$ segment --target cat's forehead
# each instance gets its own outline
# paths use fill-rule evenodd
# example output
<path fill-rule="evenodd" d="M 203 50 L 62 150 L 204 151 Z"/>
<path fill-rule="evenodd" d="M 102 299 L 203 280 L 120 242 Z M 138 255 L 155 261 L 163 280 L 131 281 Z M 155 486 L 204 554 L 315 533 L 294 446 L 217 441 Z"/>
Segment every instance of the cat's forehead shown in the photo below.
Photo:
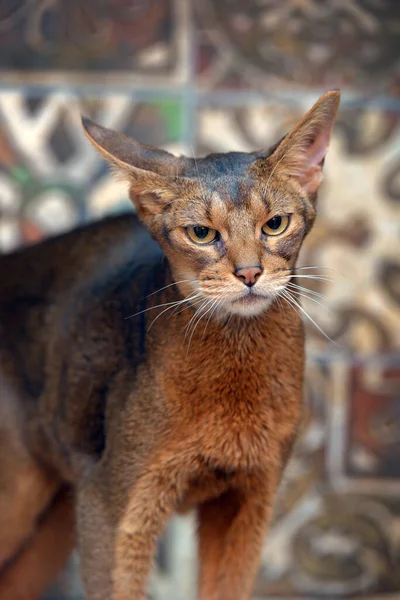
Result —
<path fill-rule="evenodd" d="M 191 160 L 188 164 L 185 173 L 185 179 L 190 179 L 195 183 L 195 187 L 189 187 L 184 196 L 184 205 L 180 204 L 178 209 L 179 217 L 184 221 L 207 224 L 218 229 L 244 230 L 253 228 L 255 223 L 265 221 L 272 212 L 283 214 L 301 211 L 299 200 L 287 184 L 276 185 L 276 178 L 272 179 L 267 175 L 260 176 L 260 169 L 253 167 L 259 158 L 265 158 L 265 153 L 260 152 L 248 153 L 233 152 L 224 154 L 210 155 L 202 159 Z"/>
<path fill-rule="evenodd" d="M 245 205 L 250 209 L 250 201 L 259 195 L 260 181 L 254 176 L 251 167 L 257 159 L 257 156 L 248 153 L 233 152 L 224 154 L 214 154 L 198 160 L 190 165 L 185 175 L 195 180 L 199 185 L 204 202 L 208 209 L 215 207 L 220 209 L 224 207 L 229 210 L 242 209 Z"/>
<path fill-rule="evenodd" d="M 202 179 L 201 175 L 197 179 L 198 186 L 196 195 L 185 203 L 185 207 L 181 214 L 194 222 L 198 222 L 215 228 L 219 230 L 224 229 L 230 231 L 254 227 L 254 223 L 260 220 L 265 220 L 268 210 L 267 196 L 264 194 L 259 181 L 247 175 L 240 176 L 231 174 L 209 179 Z"/>
<path fill-rule="evenodd" d="M 234 152 L 215 154 L 211 154 L 203 158 L 188 160 L 185 173 L 185 177 L 193 178 L 200 177 L 210 184 L 222 178 L 235 178 L 242 177 L 249 173 L 251 167 L 258 158 L 267 156 L 262 151 L 252 153 Z"/>

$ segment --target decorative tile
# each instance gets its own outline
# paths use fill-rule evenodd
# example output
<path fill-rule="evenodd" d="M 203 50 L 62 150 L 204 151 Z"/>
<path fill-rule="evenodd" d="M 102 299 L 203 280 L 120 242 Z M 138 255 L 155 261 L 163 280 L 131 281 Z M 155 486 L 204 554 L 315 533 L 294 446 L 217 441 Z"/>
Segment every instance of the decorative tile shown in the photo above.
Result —
<path fill-rule="evenodd" d="M 392 113 L 366 108 L 341 113 L 327 162 L 326 179 L 321 196 L 319 216 L 316 227 L 305 244 L 302 259 L 303 263 L 326 265 L 334 270 L 325 271 L 335 282 L 313 287 L 314 291 L 321 291 L 327 296 L 326 302 L 333 314 L 329 318 L 327 311 L 314 302 L 312 316 L 322 324 L 330 337 L 337 339 L 340 348 L 347 347 L 354 351 L 365 352 L 383 352 L 400 348 L 400 299 L 397 282 L 400 269 L 400 205 L 398 201 L 398 178 L 400 171 L 400 113 Z"/>
<path fill-rule="evenodd" d="M 313 321 L 306 320 L 309 356 L 305 392 L 307 414 L 294 456 L 286 472 L 272 529 L 267 537 L 254 599 L 296 600 L 353 598 L 375 600 L 400 599 L 400 432 L 400 57 L 398 46 L 400 31 L 400 4 L 395 0 L 205 0 L 196 4 L 185 0 L 86 0 L 3 0 L 0 4 L 0 226 L 0 253 L 112 212 L 132 208 L 125 185 L 112 180 L 106 166 L 82 135 L 78 113 L 151 144 L 184 154 L 192 134 L 199 153 L 266 148 L 288 131 L 317 98 L 316 89 L 340 87 L 358 99 L 357 107 L 343 101 L 326 168 L 326 177 L 320 196 L 318 220 L 305 245 L 300 260 L 303 266 L 320 266 L 310 271 L 324 279 L 298 279 L 306 283 L 302 305 Z M 173 521 L 163 538 L 152 582 L 152 600 L 194 600 L 196 575 L 193 519 Z M 83 600 L 76 552 L 65 570 L 44 600 Z M 398 110 L 376 109 L 360 96 L 380 95 L 381 103 Z M 358 359 L 358 353 L 376 353 L 368 359 Z"/>
<path fill-rule="evenodd" d="M 400 24 L 400 7 L 396 0 L 369 1 L 355 0 L 328 0 L 322 3 L 315 0 L 270 0 L 266 2 L 255 0 L 208 0 L 197 4 L 198 38 L 197 67 L 200 86 L 207 88 L 220 88 L 233 89 L 245 87 L 270 91 L 272 87 L 287 88 L 317 86 L 328 87 L 339 86 L 354 89 L 361 88 L 374 94 L 380 91 L 395 93 L 400 80 L 400 58 L 398 48 L 398 40 Z"/>
<path fill-rule="evenodd" d="M 54 93 L 36 97 L 26 97 L 21 90 L 0 93 L 0 208 L 2 212 L 0 231 L 0 251 L 8 251 L 22 243 L 33 243 L 44 236 L 67 230 L 86 220 L 97 218 L 107 213 L 131 207 L 125 184 L 113 180 L 105 164 L 89 144 L 82 132 L 79 117 L 81 113 L 98 120 L 102 124 L 136 137 L 141 141 L 163 147 L 176 152 L 182 151 L 182 107 L 179 99 L 158 97 L 147 101 L 137 101 L 126 95 L 114 95 L 83 98 L 70 93 Z"/>
<path fill-rule="evenodd" d="M 343 109 L 340 113 L 325 168 L 325 181 L 320 192 L 318 220 L 304 246 L 300 259 L 300 265 L 321 268 L 304 272 L 299 282 L 306 288 L 302 297 L 303 307 L 313 320 L 306 319 L 310 347 L 314 350 L 337 349 L 328 339 L 333 339 L 341 349 L 363 352 L 389 351 L 400 347 L 400 299 L 398 287 L 400 268 L 400 113 L 392 113 L 370 108 L 366 106 L 358 110 Z M 266 102 L 265 104 L 236 108 L 203 104 L 199 109 L 197 146 L 199 154 L 231 150 L 252 150 L 263 147 L 267 148 L 288 131 L 304 113 L 311 104 L 309 97 L 305 97 L 294 102 Z M 310 279 L 314 274 L 324 279 L 320 280 Z"/>
<path fill-rule="evenodd" d="M 345 597 L 396 600 L 400 593 L 400 578 L 396 567 L 400 558 L 400 481 L 395 457 L 399 457 L 400 355 L 397 360 L 383 357 L 354 363 L 340 359 L 328 361 L 309 361 L 305 396 L 308 410 L 301 435 L 285 476 L 273 526 L 266 540 L 262 564 L 255 591 L 255 598 L 336 598 Z M 368 408 L 361 418 L 360 407 L 365 401 Z M 356 463 L 349 469 L 349 460 Z"/>
<path fill-rule="evenodd" d="M 185 30 L 188 11 L 184 0 L 151 0 L 130 2 L 126 0 L 71 0 L 67 2 L 59 0 L 2 0 L 0 8 L 0 73 L 2 82 L 32 81 L 36 85 L 47 83 L 61 84 L 74 82 L 89 83 L 124 83 L 142 85 L 144 81 L 163 84 L 182 81 L 185 76 L 188 51 Z"/>
<path fill-rule="evenodd" d="M 367 364 L 355 364 L 348 373 L 347 387 L 349 400 L 345 403 L 341 402 L 343 395 L 343 389 L 337 388 L 337 401 L 335 410 L 331 420 L 331 446 L 329 450 L 330 455 L 331 475 L 337 486 L 353 491 L 370 493 L 379 481 L 374 494 L 381 496 L 400 495 L 400 355 L 396 362 L 377 358 Z M 342 444 L 337 444 L 335 434 L 341 427 Z"/>

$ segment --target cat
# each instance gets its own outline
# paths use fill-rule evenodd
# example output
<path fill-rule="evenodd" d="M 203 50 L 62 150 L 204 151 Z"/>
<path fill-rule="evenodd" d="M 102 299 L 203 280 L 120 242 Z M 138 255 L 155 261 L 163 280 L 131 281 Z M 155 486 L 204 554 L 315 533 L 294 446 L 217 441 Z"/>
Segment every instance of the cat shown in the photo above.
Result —
<path fill-rule="evenodd" d="M 170 515 L 196 509 L 199 563 L 198 600 L 247 600 L 251 593 L 276 492 L 298 429 L 302 411 L 304 339 L 302 320 L 292 304 L 297 256 L 315 218 L 317 192 L 340 97 L 338 90 L 322 96 L 300 122 L 269 151 L 218 153 L 200 159 L 178 158 L 83 119 L 85 136 L 126 181 L 137 213 L 111 217 L 0 258 L 1 387 L 0 410 L 0 600 L 36 600 L 78 543 L 83 581 L 87 600 L 144 600 L 157 541 Z"/>

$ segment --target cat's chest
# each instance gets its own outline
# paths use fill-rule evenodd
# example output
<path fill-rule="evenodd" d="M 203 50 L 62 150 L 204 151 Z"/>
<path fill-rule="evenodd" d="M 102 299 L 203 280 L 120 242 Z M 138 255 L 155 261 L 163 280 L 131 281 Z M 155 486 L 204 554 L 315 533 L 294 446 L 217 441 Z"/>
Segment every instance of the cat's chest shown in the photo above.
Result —
<path fill-rule="evenodd" d="M 302 373 L 302 361 L 300 353 L 290 361 L 284 361 L 282 356 L 271 344 L 267 336 L 260 336 L 252 346 L 240 352 L 233 344 L 226 346 L 219 344 L 217 352 L 211 344 L 208 349 L 190 357 L 177 359 L 172 350 L 162 368 L 157 370 L 157 383 L 160 387 L 169 413 L 176 424 L 170 430 L 185 431 L 185 438 L 182 443 L 201 456 L 213 466 L 227 470 L 256 468 L 268 461 L 277 461 L 284 441 L 291 437 L 297 424 L 301 401 Z"/>
<path fill-rule="evenodd" d="M 249 373 L 230 368 L 222 377 L 203 379 L 189 392 L 181 388 L 180 416 L 183 423 L 187 424 L 188 439 L 197 453 L 217 469 L 231 470 L 256 468 L 268 460 L 274 460 L 280 451 L 282 440 L 293 427 L 295 419 L 294 410 L 288 410 L 288 406 L 292 401 L 285 402 L 285 393 L 261 375 L 251 377 Z"/>
<path fill-rule="evenodd" d="M 255 399 L 251 397 L 237 397 L 233 396 L 228 400 L 215 400 L 215 406 L 209 405 L 207 411 L 203 412 L 194 421 L 195 442 L 200 454 L 212 465 L 216 468 L 231 470 L 256 467 L 268 454 L 272 455 L 276 454 L 279 443 L 279 433 L 277 437 L 276 426 L 277 416 L 268 396 Z"/>
<path fill-rule="evenodd" d="M 241 413 L 248 410 L 248 401 L 263 401 L 273 393 L 273 389 L 276 385 L 275 358 L 270 360 L 267 346 L 256 349 L 252 347 L 239 350 L 232 342 L 220 348 L 206 343 L 202 344 L 200 339 L 199 348 L 193 355 L 187 356 L 171 352 L 167 358 L 167 368 L 163 368 L 159 380 L 167 395 L 190 398 L 190 404 L 201 411 L 206 406 L 223 405 L 228 412 Z"/>

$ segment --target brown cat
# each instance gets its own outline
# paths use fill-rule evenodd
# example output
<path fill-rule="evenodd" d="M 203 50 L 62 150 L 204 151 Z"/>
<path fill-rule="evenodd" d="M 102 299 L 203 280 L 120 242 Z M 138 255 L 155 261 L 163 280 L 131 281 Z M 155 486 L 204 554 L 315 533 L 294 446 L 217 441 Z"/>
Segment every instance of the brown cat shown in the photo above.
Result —
<path fill-rule="evenodd" d="M 320 99 L 301 122 L 270 151 L 213 155 L 198 160 L 175 157 L 84 120 L 85 135 L 130 184 L 130 194 L 145 229 L 133 215 L 114 217 L 0 258 L 1 377 L 0 430 L 0 600 L 34 600 L 63 564 L 74 544 L 73 525 L 75 513 L 84 584 L 88 600 L 144 600 L 157 539 L 173 511 L 197 510 L 199 553 L 198 600 L 246 600 L 250 595 L 275 494 L 294 439 L 301 412 L 304 343 L 302 321 L 287 299 L 300 247 L 314 221 L 317 189 L 322 179 L 322 167 L 339 102 L 339 92 L 331 91 Z"/>

